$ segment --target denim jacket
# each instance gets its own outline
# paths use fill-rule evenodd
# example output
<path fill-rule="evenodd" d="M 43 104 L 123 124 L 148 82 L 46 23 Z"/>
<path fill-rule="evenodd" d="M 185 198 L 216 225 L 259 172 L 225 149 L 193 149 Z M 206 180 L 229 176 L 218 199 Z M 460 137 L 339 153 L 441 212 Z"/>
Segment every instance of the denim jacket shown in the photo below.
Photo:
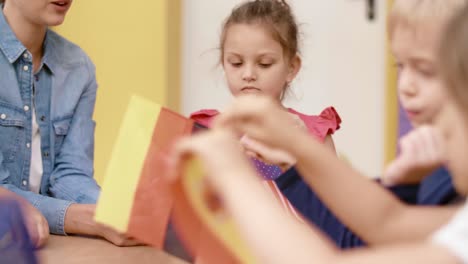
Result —
<path fill-rule="evenodd" d="M 48 222 L 51 233 L 64 234 L 64 220 L 67 209 L 71 203 L 95 203 L 99 194 L 100 189 L 93 177 L 94 141 L 95 123 L 92 118 L 95 103 L 97 86 L 94 66 L 86 54 L 77 46 L 69 42 L 51 30 L 47 31 L 44 43 L 44 54 L 39 70 L 34 74 L 31 54 L 17 38 L 9 26 L 0 7 L 0 186 L 8 189 L 25 198 L 43 213 Z M 41 150 L 43 166 L 43 175 L 39 194 L 29 191 L 29 172 L 31 159 L 33 84 L 35 88 L 35 109 L 41 137 Z"/>

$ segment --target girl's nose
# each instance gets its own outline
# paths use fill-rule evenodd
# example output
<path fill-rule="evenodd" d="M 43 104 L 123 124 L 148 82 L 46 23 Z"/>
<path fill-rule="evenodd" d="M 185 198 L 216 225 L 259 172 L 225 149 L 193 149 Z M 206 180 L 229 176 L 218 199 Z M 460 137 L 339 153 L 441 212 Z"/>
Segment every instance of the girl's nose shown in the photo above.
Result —
<path fill-rule="evenodd" d="M 256 80 L 256 75 L 254 70 L 253 67 L 250 66 L 246 66 L 242 77 L 244 81 L 251 82 Z"/>

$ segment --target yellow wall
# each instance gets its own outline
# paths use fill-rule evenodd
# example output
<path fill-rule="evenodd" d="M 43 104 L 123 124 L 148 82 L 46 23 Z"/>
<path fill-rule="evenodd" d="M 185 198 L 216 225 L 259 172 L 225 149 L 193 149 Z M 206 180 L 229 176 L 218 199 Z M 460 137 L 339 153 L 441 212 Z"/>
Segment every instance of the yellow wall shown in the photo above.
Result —
<path fill-rule="evenodd" d="M 396 67 L 394 67 L 394 61 L 393 57 L 390 52 L 389 43 L 387 41 L 387 48 L 386 77 L 387 81 L 385 95 L 385 120 L 384 137 L 385 141 L 384 154 L 384 163 L 387 164 L 395 158 L 397 145 L 398 135 L 398 101 L 396 87 L 397 89 L 397 76 Z M 390 11 L 393 0 L 387 0 L 387 10 Z"/>
<path fill-rule="evenodd" d="M 95 176 L 101 183 L 123 114 L 131 94 L 137 94 L 164 105 L 170 104 L 171 108 L 178 109 L 178 81 L 171 80 L 171 89 L 168 89 L 169 77 L 169 67 L 173 71 L 178 69 L 178 29 L 180 17 L 180 1 L 168 0 L 145 0 L 136 2 L 119 0 L 107 1 L 74 1 L 73 5 L 64 24 L 55 30 L 83 48 L 93 60 L 97 67 L 98 91 L 95 119 L 97 123 L 95 159 Z M 171 72 L 171 77 L 178 80 L 178 72 Z M 171 53 L 177 60 L 168 60 Z"/>

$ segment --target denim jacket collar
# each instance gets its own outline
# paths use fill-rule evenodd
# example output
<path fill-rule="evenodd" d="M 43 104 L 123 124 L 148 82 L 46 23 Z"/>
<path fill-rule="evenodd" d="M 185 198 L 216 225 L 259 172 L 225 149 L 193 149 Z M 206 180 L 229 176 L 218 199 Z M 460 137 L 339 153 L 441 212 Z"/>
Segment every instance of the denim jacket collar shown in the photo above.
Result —
<path fill-rule="evenodd" d="M 5 55 L 10 63 L 14 63 L 24 52 L 26 48 L 17 38 L 15 34 L 14 34 L 6 20 L 6 19 L 3 13 L 3 3 L 0 7 L 0 36 L 2 36 L 0 39 L 0 49 Z"/>
<path fill-rule="evenodd" d="M 51 56 L 52 52 L 51 51 L 55 49 L 54 46 L 54 42 L 50 40 L 50 35 L 53 33 L 49 28 L 46 33 L 44 44 L 44 53 L 42 61 L 42 64 L 46 65 L 49 70 L 50 70 L 53 75 L 54 73 L 56 68 L 59 63 L 60 62 L 56 60 L 56 56 Z"/>
<path fill-rule="evenodd" d="M 10 63 L 14 63 L 27 49 L 18 39 L 7 22 L 2 10 L 3 10 L 3 3 L 0 7 L 0 36 L 3 36 L 0 39 L 0 49 L 5 55 Z M 40 66 L 45 65 L 53 74 L 55 67 L 58 63 L 55 58 L 55 57 L 50 55 L 50 51 L 54 49 L 53 44 L 55 43 L 50 40 L 51 30 L 48 28 L 44 42 L 44 55 Z"/>

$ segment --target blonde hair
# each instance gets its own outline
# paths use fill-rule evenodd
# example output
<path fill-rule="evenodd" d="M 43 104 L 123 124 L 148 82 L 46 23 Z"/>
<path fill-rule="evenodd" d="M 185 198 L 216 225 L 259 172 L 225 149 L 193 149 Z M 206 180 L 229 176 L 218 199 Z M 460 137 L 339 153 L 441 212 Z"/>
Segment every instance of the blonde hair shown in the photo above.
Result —
<path fill-rule="evenodd" d="M 439 53 L 439 60 L 442 74 L 446 83 L 448 93 L 453 97 L 455 101 L 464 111 L 468 113 L 468 4 L 450 22 L 447 27 L 442 40 Z"/>
<path fill-rule="evenodd" d="M 414 30 L 424 26 L 430 26 L 435 25 L 444 27 L 453 16 L 458 11 L 468 2 L 468 0 L 395 0 L 388 20 L 388 31 L 390 39 L 392 39 L 395 29 L 401 26 L 405 27 L 411 30 L 420 31 L 418 30 Z"/>

